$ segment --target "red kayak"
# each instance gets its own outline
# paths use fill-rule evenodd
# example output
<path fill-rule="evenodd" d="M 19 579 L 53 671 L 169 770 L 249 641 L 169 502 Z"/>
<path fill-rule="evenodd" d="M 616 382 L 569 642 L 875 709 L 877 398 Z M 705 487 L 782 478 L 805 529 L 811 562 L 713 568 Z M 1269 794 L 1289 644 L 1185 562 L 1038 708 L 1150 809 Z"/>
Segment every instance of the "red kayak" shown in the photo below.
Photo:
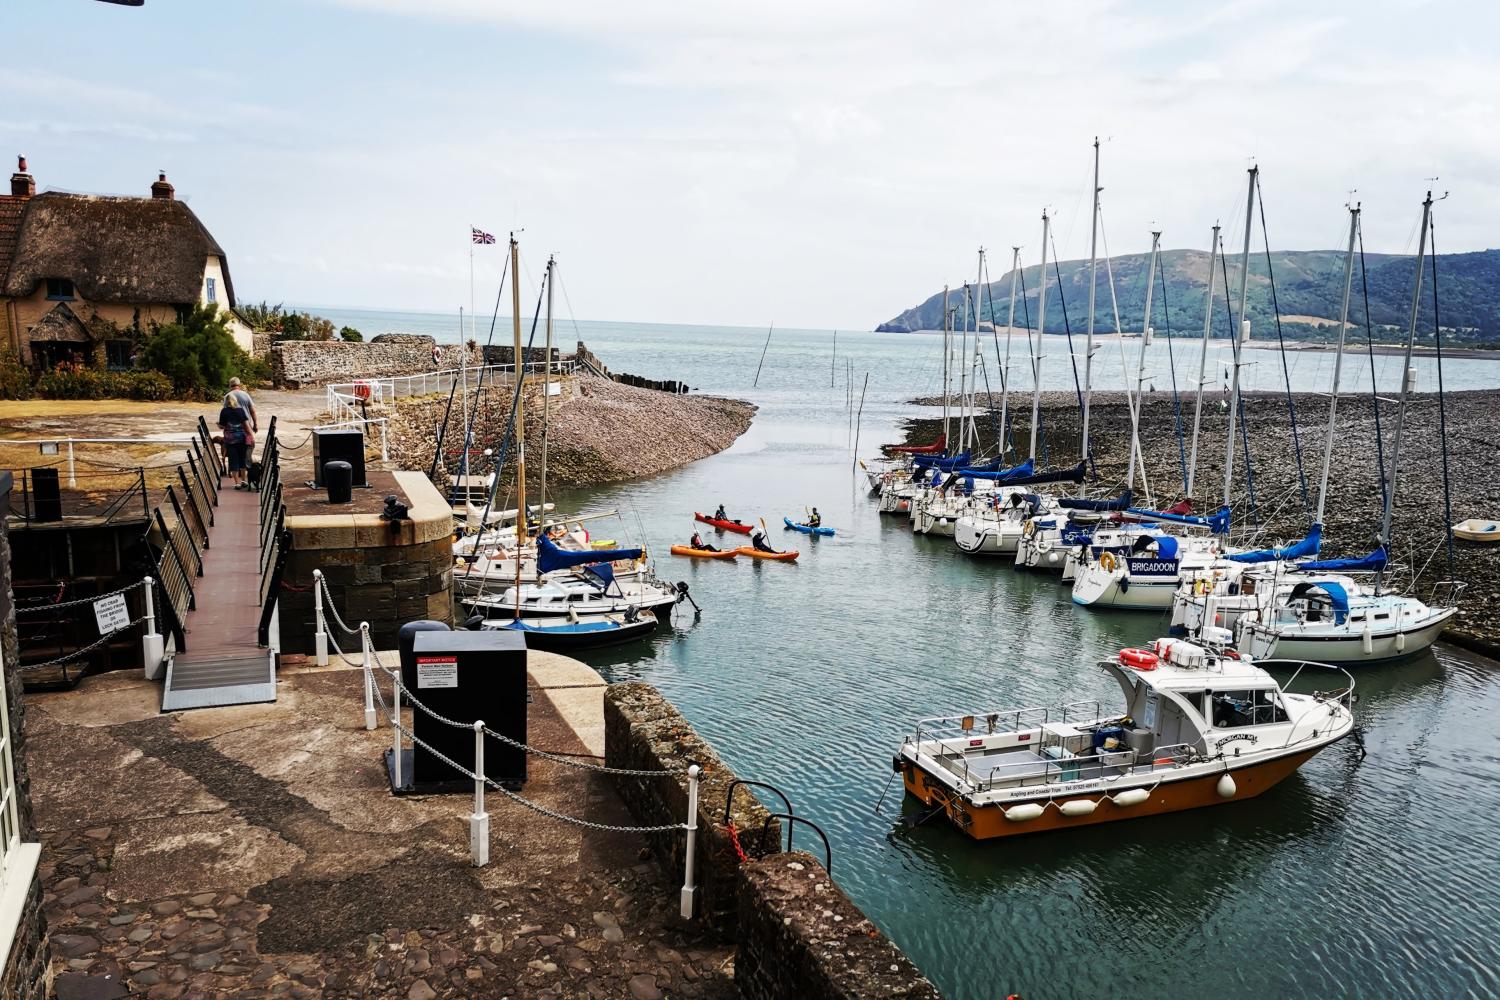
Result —
<path fill-rule="evenodd" d="M 887 445 L 883 446 L 883 450 L 889 453 L 910 454 L 933 454 L 943 452 L 946 447 L 946 436 L 942 434 L 937 441 L 931 444 L 919 446 L 905 446 Z"/>
<path fill-rule="evenodd" d="M 735 520 L 717 519 L 695 511 L 694 516 L 696 521 L 708 524 L 718 529 L 746 535 L 750 534 L 753 529 L 752 525 L 745 524 Z"/>

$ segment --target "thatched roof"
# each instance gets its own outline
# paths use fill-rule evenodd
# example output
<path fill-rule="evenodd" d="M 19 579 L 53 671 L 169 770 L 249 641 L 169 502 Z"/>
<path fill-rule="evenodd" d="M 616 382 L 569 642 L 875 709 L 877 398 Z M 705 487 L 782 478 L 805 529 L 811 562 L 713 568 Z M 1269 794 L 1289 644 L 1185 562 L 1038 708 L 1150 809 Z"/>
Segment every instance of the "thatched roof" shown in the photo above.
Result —
<path fill-rule="evenodd" d="M 235 302 L 225 253 L 187 205 L 174 199 L 91 196 L 49 192 L 28 199 L 22 212 L 13 255 L 0 293 L 16 297 L 28 296 L 46 278 L 70 278 L 82 300 L 100 302 L 186 304 L 199 302 L 207 256 L 218 256 L 222 262 L 228 304 Z"/>
<path fill-rule="evenodd" d="M 43 341 L 72 342 L 86 344 L 91 343 L 92 339 L 87 328 L 65 302 L 60 302 L 51 310 L 33 327 L 28 332 L 27 339 L 33 342 Z"/>
<path fill-rule="evenodd" d="M 0 290 L 3 290 L 3 281 L 9 267 L 18 235 L 21 217 L 28 200 L 24 198 L 0 195 Z"/>

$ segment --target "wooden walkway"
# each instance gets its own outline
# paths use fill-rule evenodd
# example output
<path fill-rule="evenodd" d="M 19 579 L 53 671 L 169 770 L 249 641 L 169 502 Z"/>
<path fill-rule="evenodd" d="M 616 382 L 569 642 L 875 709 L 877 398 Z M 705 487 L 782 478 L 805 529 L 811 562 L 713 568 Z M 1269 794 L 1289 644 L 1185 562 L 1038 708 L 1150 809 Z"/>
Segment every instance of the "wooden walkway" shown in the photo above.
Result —
<path fill-rule="evenodd" d="M 184 626 L 191 636 L 187 651 L 176 655 L 168 667 L 162 702 L 162 711 L 275 701 L 277 695 L 273 652 L 258 645 L 260 538 L 259 511 L 260 492 L 234 490 L 226 481 L 210 536 L 210 547 L 203 554 L 203 576 L 196 582 L 196 609 L 188 613 Z"/>

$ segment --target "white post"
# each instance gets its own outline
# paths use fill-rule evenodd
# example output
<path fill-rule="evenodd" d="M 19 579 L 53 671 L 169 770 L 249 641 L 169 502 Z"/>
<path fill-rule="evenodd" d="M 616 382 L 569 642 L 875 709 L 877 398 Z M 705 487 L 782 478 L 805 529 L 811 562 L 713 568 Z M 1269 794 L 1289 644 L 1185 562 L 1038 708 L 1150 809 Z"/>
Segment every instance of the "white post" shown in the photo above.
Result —
<path fill-rule="evenodd" d="M 76 487 L 76 472 L 73 440 L 69 437 L 68 442 L 68 460 L 69 482 L 70 487 Z"/>
<path fill-rule="evenodd" d="M 393 763 L 394 787 L 398 789 L 404 787 L 401 756 L 402 750 L 401 732 L 400 727 L 401 709 L 400 679 L 398 675 L 392 679 L 392 693 L 393 697 L 392 714 L 393 736 Z"/>
<path fill-rule="evenodd" d="M 323 573 L 316 568 L 313 572 L 313 581 L 315 613 L 315 661 L 318 666 L 324 666 L 328 665 L 327 644 L 327 634 L 323 606 Z"/>
<path fill-rule="evenodd" d="M 360 628 L 363 654 L 362 663 L 364 676 L 365 720 L 366 731 L 374 731 L 377 726 L 377 716 L 374 701 L 374 685 L 372 644 L 369 639 L 369 622 L 361 622 Z"/>
<path fill-rule="evenodd" d="M 381 457 L 382 461 L 388 461 L 387 432 L 387 422 L 382 418 L 381 425 Z"/>
<path fill-rule="evenodd" d="M 469 819 L 471 856 L 474 866 L 483 867 L 489 863 L 489 819 L 485 805 L 484 722 L 477 719 L 473 724 L 475 739 L 475 758 L 474 811 Z"/>
<path fill-rule="evenodd" d="M 156 623 L 154 611 L 154 580 L 148 575 L 143 581 L 144 593 L 145 633 L 142 640 L 143 650 L 143 674 L 148 681 L 159 678 L 164 657 L 164 639 L 156 630 Z"/>
<path fill-rule="evenodd" d="M 700 768 L 695 764 L 688 767 L 688 806 L 685 860 L 685 879 L 680 898 L 680 914 L 685 919 L 691 919 L 694 913 L 696 896 L 695 869 L 696 839 Z"/>

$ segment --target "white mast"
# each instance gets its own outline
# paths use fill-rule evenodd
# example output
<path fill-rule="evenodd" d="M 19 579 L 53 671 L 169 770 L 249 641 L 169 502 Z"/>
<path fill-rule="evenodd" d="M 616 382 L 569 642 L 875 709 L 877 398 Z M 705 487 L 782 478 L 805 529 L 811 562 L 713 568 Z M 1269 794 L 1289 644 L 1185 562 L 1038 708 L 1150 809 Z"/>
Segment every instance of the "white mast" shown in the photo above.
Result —
<path fill-rule="evenodd" d="M 1430 190 L 1424 200 L 1415 273 L 1415 284 L 1410 315 L 1408 338 L 1404 359 L 1402 383 L 1390 465 L 1389 486 L 1386 495 L 1379 543 L 1389 552 L 1390 547 L 1394 500 L 1399 469 L 1399 456 L 1408 399 L 1415 380 L 1415 373 L 1412 362 L 1421 295 L 1427 236 L 1433 199 Z M 1383 571 L 1376 578 L 1375 588 L 1378 593 Z"/>
<path fill-rule="evenodd" d="M 1325 504 L 1331 468 L 1342 362 L 1347 330 L 1352 287 L 1352 277 L 1355 245 L 1361 207 L 1357 204 L 1349 208 L 1350 220 L 1349 236 L 1346 257 L 1340 325 L 1335 357 L 1323 462 L 1316 514 L 1313 522 L 1319 525 L 1323 523 Z"/>
<path fill-rule="evenodd" d="M 968 353 L 968 341 L 970 298 L 968 286 L 966 282 L 963 287 L 964 294 L 962 298 L 963 316 L 960 333 L 961 347 L 957 356 L 959 380 L 958 408 L 959 414 L 959 437 L 957 453 L 965 450 L 967 439 L 967 369 L 964 364 Z"/>
<path fill-rule="evenodd" d="M 1030 433 L 1029 459 L 1035 460 L 1037 454 L 1038 426 L 1040 411 L 1041 377 L 1041 340 L 1045 327 L 1046 295 L 1047 280 L 1046 263 L 1050 221 L 1045 208 L 1042 214 L 1043 225 L 1041 275 L 1040 284 L 1037 335 L 1034 342 L 1032 362 L 1033 366 L 1034 386 Z"/>
<path fill-rule="evenodd" d="M 1258 170 L 1257 166 L 1249 169 L 1247 203 L 1239 296 L 1240 329 L 1231 331 L 1233 366 L 1228 422 L 1228 436 L 1225 465 L 1223 500 L 1225 507 L 1230 504 L 1235 452 L 1237 422 L 1240 388 L 1241 344 L 1249 338 L 1250 326 L 1247 314 L 1249 258 Z"/>
<path fill-rule="evenodd" d="M 1200 354 L 1200 365 L 1194 415 L 1191 450 L 1188 471 L 1187 492 L 1189 497 L 1193 497 L 1204 391 L 1206 380 L 1206 362 L 1212 322 L 1212 310 L 1216 276 L 1215 265 L 1219 249 L 1220 227 L 1216 224 L 1212 231 L 1210 257 L 1208 263 L 1208 275 L 1203 336 Z"/>
<path fill-rule="evenodd" d="M 978 444 L 977 417 L 977 375 L 981 354 L 980 322 L 983 303 L 985 256 L 985 249 L 981 246 L 978 250 L 978 258 L 976 280 L 974 288 L 973 352 L 969 359 L 970 371 L 970 404 L 969 408 L 970 438 L 974 444 Z"/>
<path fill-rule="evenodd" d="M 553 289 L 555 278 L 555 256 L 549 255 L 546 273 L 547 300 L 546 331 L 546 349 L 543 384 L 543 414 L 541 452 L 541 466 L 539 504 L 540 510 L 539 518 L 544 528 L 546 523 L 548 454 L 548 434 L 550 423 L 550 390 L 552 367 L 553 325 Z"/>
<path fill-rule="evenodd" d="M 1094 159 L 1090 262 L 1090 285 L 1088 298 L 1086 350 L 1081 435 L 1081 460 L 1086 464 L 1090 456 L 1090 425 L 1092 384 L 1091 379 L 1092 358 L 1094 351 L 1095 306 L 1097 283 L 1097 249 L 1099 202 L 1099 141 L 1097 136 L 1094 141 Z"/>
<path fill-rule="evenodd" d="M 944 448 L 948 448 L 950 431 L 951 353 L 951 330 L 949 306 L 949 287 L 945 285 L 943 293 L 942 343 L 943 353 L 943 422 Z"/>
<path fill-rule="evenodd" d="M 1008 424 L 1008 403 L 1009 393 L 1008 384 L 1013 326 L 1020 266 L 1020 246 L 1013 247 L 1012 279 L 1010 291 L 1007 330 L 1004 361 L 1001 372 L 1002 387 L 1001 442 L 1001 453 L 1002 457 L 1009 449 L 1005 434 Z"/>
<path fill-rule="evenodd" d="M 1132 490 L 1137 459 L 1140 450 L 1139 427 L 1144 396 L 1143 392 L 1146 350 L 1150 343 L 1153 296 L 1161 233 L 1153 230 L 1146 291 L 1143 326 L 1137 368 L 1135 398 L 1130 403 L 1132 426 L 1132 437 L 1126 488 Z"/>

